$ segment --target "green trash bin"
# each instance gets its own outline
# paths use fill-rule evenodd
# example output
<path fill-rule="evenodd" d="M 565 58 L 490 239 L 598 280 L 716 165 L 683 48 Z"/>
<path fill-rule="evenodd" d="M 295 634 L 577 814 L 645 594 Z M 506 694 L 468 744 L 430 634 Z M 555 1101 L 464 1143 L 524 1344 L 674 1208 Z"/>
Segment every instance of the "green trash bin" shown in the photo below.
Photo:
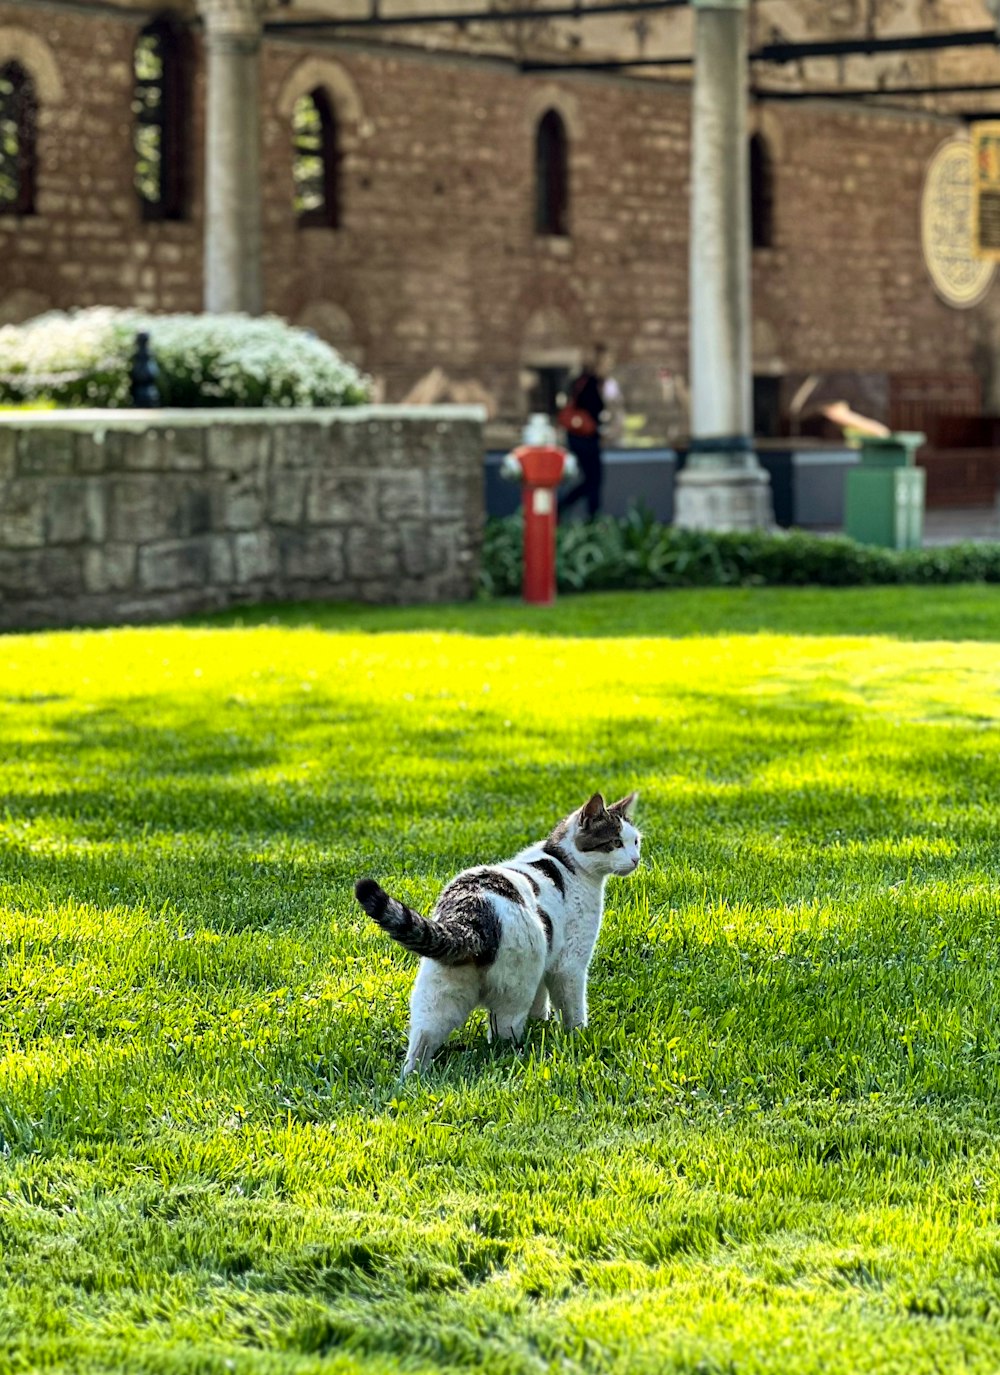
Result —
<path fill-rule="evenodd" d="M 923 537 L 923 519 L 926 473 L 914 463 L 916 452 L 925 441 L 925 436 L 918 432 L 897 432 L 885 437 L 866 436 L 861 439 L 860 463 L 848 471 L 846 481 L 844 530 L 846 534 L 859 542 L 897 549 L 920 548 Z"/>

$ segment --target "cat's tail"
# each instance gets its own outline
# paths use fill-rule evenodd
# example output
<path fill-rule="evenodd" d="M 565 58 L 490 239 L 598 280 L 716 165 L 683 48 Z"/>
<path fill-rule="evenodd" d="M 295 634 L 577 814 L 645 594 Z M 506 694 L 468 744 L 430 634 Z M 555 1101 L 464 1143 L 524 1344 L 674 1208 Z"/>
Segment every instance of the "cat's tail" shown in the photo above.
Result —
<path fill-rule="evenodd" d="M 376 881 L 370 878 L 362 878 L 355 883 L 355 896 L 368 915 L 397 942 L 415 954 L 450 965 L 468 964 L 478 961 L 484 953 L 478 933 L 465 927 L 453 930 L 437 921 L 430 921 L 386 893 Z"/>

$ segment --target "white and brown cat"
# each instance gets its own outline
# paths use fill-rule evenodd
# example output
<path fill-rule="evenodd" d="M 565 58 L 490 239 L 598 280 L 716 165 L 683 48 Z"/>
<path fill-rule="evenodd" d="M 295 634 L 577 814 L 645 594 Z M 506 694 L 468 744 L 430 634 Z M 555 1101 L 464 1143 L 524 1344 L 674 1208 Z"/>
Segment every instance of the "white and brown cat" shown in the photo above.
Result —
<path fill-rule="evenodd" d="M 609 875 L 630 876 L 639 865 L 640 835 L 632 820 L 637 794 L 633 792 L 607 807 L 599 792 L 557 825 L 548 838 L 527 847 L 507 862 L 465 870 L 443 888 L 430 921 L 388 895 L 373 878 L 362 878 L 355 885 L 355 896 L 372 919 L 404 947 L 422 957 L 410 999 L 411 1021 L 404 1076 L 423 1065 L 478 1005 L 489 1010 L 489 1038 L 521 1040 L 528 1017 L 547 1018 L 553 1008 L 568 1028 L 587 1024 L 586 976 L 602 920 L 605 884 Z"/>

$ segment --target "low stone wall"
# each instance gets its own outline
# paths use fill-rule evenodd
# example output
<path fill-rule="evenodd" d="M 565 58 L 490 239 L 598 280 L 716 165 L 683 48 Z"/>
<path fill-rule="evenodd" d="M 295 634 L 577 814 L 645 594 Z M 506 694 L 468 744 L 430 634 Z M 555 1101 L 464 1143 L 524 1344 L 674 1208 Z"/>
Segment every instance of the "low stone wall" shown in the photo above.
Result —
<path fill-rule="evenodd" d="M 0 414 L 0 628 L 152 620 L 243 603 L 313 598 L 395 602 L 460 601 L 475 591 L 483 522 L 483 413 L 476 407 L 440 406 L 301 411 L 91 411 Z"/>

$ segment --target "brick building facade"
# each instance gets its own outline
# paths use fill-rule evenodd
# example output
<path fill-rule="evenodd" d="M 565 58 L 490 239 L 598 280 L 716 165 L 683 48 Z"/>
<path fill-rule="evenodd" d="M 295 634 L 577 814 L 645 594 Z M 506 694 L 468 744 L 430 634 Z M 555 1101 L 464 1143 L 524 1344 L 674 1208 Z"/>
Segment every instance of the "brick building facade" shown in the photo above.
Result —
<path fill-rule="evenodd" d="M 523 74 L 500 56 L 267 34 L 261 59 L 262 258 L 264 307 L 328 337 L 379 379 L 386 400 L 399 400 L 435 365 L 493 397 L 498 415 L 515 419 L 526 409 L 526 369 L 569 362 L 595 337 L 610 343 L 623 381 L 655 406 L 662 377 L 687 373 L 690 87 L 607 75 Z M 815 374 L 879 376 L 935 373 L 979 378 L 985 409 L 1000 410 L 1000 285 L 972 309 L 954 309 L 935 294 L 921 251 L 920 198 L 926 168 L 937 147 L 960 129 L 956 118 L 924 109 L 888 110 L 822 101 L 791 104 L 760 101 L 751 109 L 751 124 L 766 140 L 771 167 L 772 245 L 754 250 L 754 369 L 780 380 L 782 409 L 802 379 Z M 13 59 L 31 75 L 38 101 L 36 213 L 0 215 L 0 321 L 21 319 L 47 308 L 102 303 L 196 312 L 203 302 L 205 62 L 198 24 L 192 24 L 185 211 L 181 220 L 144 221 L 133 185 L 133 50 L 148 11 L 0 2 L 0 66 Z M 340 227 L 301 227 L 294 214 L 291 121 L 295 98 L 318 87 L 329 93 L 340 144 Z M 534 227 L 537 122 L 553 108 L 564 120 L 569 150 L 569 234 L 540 236 Z"/>

